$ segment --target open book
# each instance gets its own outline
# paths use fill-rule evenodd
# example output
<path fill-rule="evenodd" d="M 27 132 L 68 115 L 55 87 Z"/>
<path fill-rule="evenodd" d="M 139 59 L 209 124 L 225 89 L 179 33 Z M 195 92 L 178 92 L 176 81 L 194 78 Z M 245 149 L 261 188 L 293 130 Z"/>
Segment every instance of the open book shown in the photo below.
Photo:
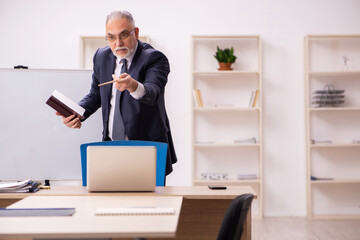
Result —
<path fill-rule="evenodd" d="M 84 115 L 85 109 L 80 106 L 76 103 L 67 97 L 56 90 L 54 90 L 54 91 L 46 103 L 47 104 L 58 112 L 65 117 L 68 117 L 74 114 L 81 119 L 84 119 Z"/>

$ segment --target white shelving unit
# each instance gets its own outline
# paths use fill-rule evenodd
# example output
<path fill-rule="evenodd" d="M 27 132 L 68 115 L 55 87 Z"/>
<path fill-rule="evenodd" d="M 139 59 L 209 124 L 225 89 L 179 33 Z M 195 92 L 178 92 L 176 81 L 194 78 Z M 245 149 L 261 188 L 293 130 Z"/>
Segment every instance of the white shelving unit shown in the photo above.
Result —
<path fill-rule="evenodd" d="M 195 88 L 200 90 L 204 105 L 203 107 L 196 107 L 195 100 L 192 101 L 192 131 L 193 185 L 251 185 L 258 194 L 258 199 L 254 200 L 252 210 L 254 216 L 262 217 L 262 204 L 263 200 L 262 187 L 262 103 L 261 40 L 259 36 L 192 36 L 193 53 L 192 66 L 192 92 Z M 232 66 L 233 70 L 229 71 L 219 71 L 217 61 L 213 56 L 218 45 L 221 49 L 234 47 L 234 53 L 238 58 Z M 259 89 L 259 96 L 255 107 L 249 107 L 252 91 Z M 213 174 L 213 176 L 220 176 L 227 173 L 227 179 L 211 180 L 204 179 L 203 174 Z M 255 179 L 238 180 L 238 174 L 256 176 Z M 251 142 L 235 143 L 235 139 L 251 139 L 256 138 L 256 143 Z"/>
<path fill-rule="evenodd" d="M 92 60 L 95 53 L 98 48 L 102 48 L 109 45 L 106 43 L 105 36 L 92 35 L 94 36 L 80 36 L 80 60 L 79 64 L 81 69 L 85 69 L 92 70 L 93 64 Z M 149 43 L 149 41 L 150 41 L 148 36 L 139 36 L 139 40 L 145 42 Z"/>
<path fill-rule="evenodd" d="M 360 35 L 311 35 L 305 37 L 305 94 L 306 128 L 307 174 L 307 213 L 309 218 L 360 218 L 360 89 Z M 325 85 L 331 84 L 337 89 L 344 89 L 344 103 L 337 106 L 323 107 L 317 107 L 312 103 L 314 90 L 323 90 Z M 348 59 L 346 68 L 343 58 L 345 55 Z M 315 177 L 320 180 L 311 179 L 311 176 Z"/>

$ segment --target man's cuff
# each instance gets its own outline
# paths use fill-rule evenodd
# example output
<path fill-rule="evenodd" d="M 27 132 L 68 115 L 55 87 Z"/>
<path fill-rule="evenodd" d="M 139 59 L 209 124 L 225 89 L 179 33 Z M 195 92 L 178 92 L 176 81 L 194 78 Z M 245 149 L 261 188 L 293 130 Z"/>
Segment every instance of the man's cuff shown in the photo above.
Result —
<path fill-rule="evenodd" d="M 145 94 L 145 88 L 143 84 L 139 82 L 138 83 L 137 89 L 133 92 L 129 94 L 133 97 L 133 98 L 138 100 L 138 99 L 142 98 Z"/>

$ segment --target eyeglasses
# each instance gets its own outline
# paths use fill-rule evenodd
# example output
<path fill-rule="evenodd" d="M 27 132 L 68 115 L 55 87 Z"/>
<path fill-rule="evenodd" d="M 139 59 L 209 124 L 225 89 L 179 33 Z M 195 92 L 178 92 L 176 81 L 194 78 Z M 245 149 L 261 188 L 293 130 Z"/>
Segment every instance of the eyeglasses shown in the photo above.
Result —
<path fill-rule="evenodd" d="M 134 32 L 135 28 L 130 31 L 130 32 L 126 30 L 120 33 L 118 36 L 114 35 L 108 34 L 105 39 L 110 42 L 114 42 L 118 39 L 122 41 L 123 40 L 125 40 Z"/>

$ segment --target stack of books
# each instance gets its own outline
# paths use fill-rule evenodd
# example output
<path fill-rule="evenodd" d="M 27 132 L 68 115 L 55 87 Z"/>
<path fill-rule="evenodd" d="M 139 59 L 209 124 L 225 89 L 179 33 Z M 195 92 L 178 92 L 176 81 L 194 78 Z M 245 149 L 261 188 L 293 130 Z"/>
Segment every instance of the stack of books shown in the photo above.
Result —
<path fill-rule="evenodd" d="M 0 181 L 0 193 L 15 193 L 30 192 L 34 192 L 38 191 L 39 187 L 40 187 L 41 183 L 36 181 L 32 181 L 31 179 L 27 179 L 27 180 L 16 182 L 7 182 L 1 183 Z"/>

